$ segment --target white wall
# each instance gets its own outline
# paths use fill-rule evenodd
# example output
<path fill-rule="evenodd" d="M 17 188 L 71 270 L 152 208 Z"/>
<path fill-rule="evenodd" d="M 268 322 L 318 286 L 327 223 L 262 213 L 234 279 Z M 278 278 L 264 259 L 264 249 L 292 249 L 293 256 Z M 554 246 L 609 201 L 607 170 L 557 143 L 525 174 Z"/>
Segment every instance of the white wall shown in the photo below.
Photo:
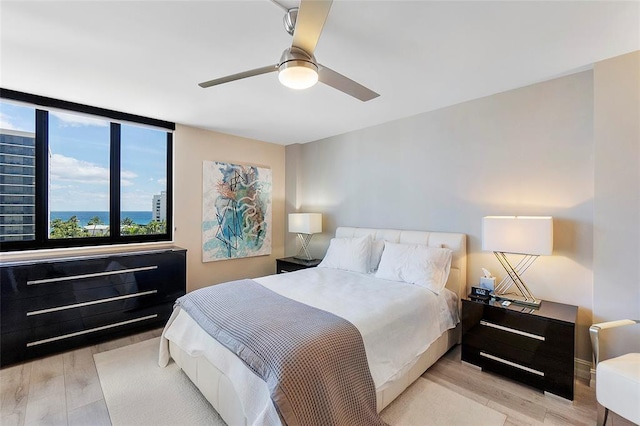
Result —
<path fill-rule="evenodd" d="M 538 298 L 579 305 L 577 356 L 585 360 L 591 360 L 587 329 L 591 323 L 593 278 L 592 272 L 594 173 L 593 146 L 593 72 L 588 71 L 307 144 L 287 147 L 287 172 L 296 171 L 297 176 L 287 176 L 287 209 L 324 213 L 324 233 L 312 240 L 312 253 L 321 258 L 337 225 L 461 232 L 468 234 L 468 285 L 476 283 L 484 266 L 500 277 L 505 273 L 492 254 L 481 251 L 481 218 L 486 215 L 550 215 L 554 217 L 554 255 L 540 258 L 523 277 Z M 298 249 L 288 237 L 286 253 L 291 255 Z"/>
<path fill-rule="evenodd" d="M 187 249 L 187 290 L 191 291 L 208 285 L 245 278 L 252 278 L 275 273 L 276 259 L 283 256 L 284 250 L 285 146 L 278 145 L 185 126 L 178 125 L 174 135 L 174 238 L 175 244 Z M 257 165 L 263 167 L 270 167 L 272 171 L 272 255 L 202 263 L 202 165 L 205 160 Z"/>
<path fill-rule="evenodd" d="M 594 79 L 595 119 L 594 126 L 595 156 L 594 263 L 594 322 L 625 318 L 640 319 L 640 51 L 594 64 Z M 640 352 L 640 325 L 617 330 L 610 340 L 611 350 L 609 355 L 615 355 L 631 351 Z"/>

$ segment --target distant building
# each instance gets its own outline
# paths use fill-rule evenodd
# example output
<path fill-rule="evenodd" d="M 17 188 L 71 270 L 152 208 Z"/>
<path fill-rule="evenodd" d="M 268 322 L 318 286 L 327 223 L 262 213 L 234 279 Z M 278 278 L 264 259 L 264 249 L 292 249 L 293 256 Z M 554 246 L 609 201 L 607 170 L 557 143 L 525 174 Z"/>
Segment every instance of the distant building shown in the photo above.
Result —
<path fill-rule="evenodd" d="M 161 191 L 160 195 L 154 195 L 152 203 L 152 220 L 160 222 L 166 220 L 166 211 L 167 213 L 166 204 L 166 191 Z"/>
<path fill-rule="evenodd" d="M 0 242 L 9 241 L 23 241 L 35 239 L 35 133 L 4 129 L 0 129 Z"/>
<path fill-rule="evenodd" d="M 103 236 L 108 235 L 110 229 L 109 225 L 99 224 L 94 224 L 90 225 L 87 225 L 82 228 L 84 229 L 88 232 L 89 236 Z"/>

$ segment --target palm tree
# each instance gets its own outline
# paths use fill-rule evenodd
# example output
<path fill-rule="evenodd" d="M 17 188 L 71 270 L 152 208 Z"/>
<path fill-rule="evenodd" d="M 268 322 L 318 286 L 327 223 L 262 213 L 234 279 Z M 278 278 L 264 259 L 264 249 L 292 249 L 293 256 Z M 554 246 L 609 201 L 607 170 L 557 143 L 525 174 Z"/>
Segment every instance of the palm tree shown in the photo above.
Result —
<path fill-rule="evenodd" d="M 94 216 L 89 220 L 87 224 L 90 225 L 99 225 L 104 224 L 100 217 L 96 216 Z"/>
<path fill-rule="evenodd" d="M 65 222 L 60 219 L 54 219 L 51 224 L 50 239 L 65 238 L 70 238 L 85 237 L 90 235 L 80 226 L 80 222 L 77 216 L 73 216 Z"/>

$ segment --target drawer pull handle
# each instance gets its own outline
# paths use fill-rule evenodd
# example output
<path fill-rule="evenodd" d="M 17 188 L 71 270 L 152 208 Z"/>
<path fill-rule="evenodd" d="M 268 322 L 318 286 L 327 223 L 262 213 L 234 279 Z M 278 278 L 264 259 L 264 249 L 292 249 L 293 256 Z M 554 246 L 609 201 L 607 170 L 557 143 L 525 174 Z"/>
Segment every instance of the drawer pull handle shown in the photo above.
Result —
<path fill-rule="evenodd" d="M 111 324 L 99 327 L 84 330 L 77 332 L 32 342 L 26 344 L 27 347 L 31 347 L 51 342 L 65 339 L 82 335 L 103 330 L 133 323 L 155 318 L 159 315 L 156 314 L 146 316 L 134 319 Z"/>
<path fill-rule="evenodd" d="M 546 340 L 544 336 L 537 335 L 519 330 L 507 327 L 481 320 L 480 324 L 485 326 L 520 335 L 535 339 L 542 341 Z"/>
<path fill-rule="evenodd" d="M 149 291 L 141 292 L 119 296 L 109 298 L 101 299 L 69 305 L 67 305 L 51 308 L 34 311 L 27 312 L 26 316 L 31 316 L 66 310 L 81 307 L 88 306 L 105 303 L 113 301 L 122 300 L 130 298 L 143 296 L 147 295 L 156 294 L 158 290 L 151 290 Z"/>
<path fill-rule="evenodd" d="M 508 365 L 537 375 L 543 377 L 545 376 L 545 373 L 510 361 L 504 359 L 484 352 L 480 352 L 480 356 Z"/>
<path fill-rule="evenodd" d="M 113 271 L 107 271 L 94 273 L 73 275 L 69 276 L 53 278 L 35 280 L 31 280 L 27 281 L 27 285 L 33 285 L 50 283 L 73 280 L 87 278 L 99 277 L 129 273 L 151 270 L 157 269 L 159 267 L 156 265 L 152 266 L 133 268 L 119 270 Z"/>

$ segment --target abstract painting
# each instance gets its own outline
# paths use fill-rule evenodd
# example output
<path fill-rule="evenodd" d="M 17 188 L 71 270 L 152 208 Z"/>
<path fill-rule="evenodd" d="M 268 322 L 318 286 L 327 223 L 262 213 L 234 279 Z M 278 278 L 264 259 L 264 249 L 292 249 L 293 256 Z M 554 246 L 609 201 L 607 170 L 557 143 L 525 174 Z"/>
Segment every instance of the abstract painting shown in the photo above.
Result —
<path fill-rule="evenodd" d="M 271 253 L 272 229 L 272 173 L 270 168 L 247 165 L 240 165 L 221 162 L 203 161 L 203 221 L 202 225 L 203 237 L 203 262 L 267 255 Z"/>

